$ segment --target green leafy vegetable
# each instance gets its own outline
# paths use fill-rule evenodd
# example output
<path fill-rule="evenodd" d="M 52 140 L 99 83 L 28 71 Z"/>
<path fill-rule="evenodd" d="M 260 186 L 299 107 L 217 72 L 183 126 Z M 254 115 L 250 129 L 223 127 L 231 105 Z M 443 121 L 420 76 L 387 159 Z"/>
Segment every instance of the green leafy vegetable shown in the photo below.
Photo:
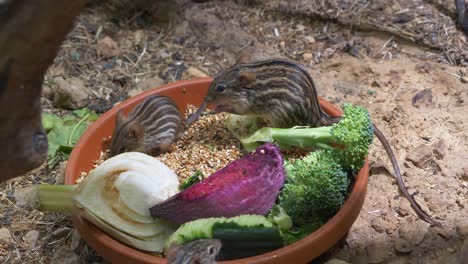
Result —
<path fill-rule="evenodd" d="M 68 158 L 74 146 L 86 129 L 89 124 L 96 120 L 99 116 L 86 108 L 76 110 L 69 114 L 62 117 L 53 114 L 45 113 L 42 114 L 42 122 L 47 134 L 49 147 L 48 150 L 48 166 L 53 167 L 59 162 Z"/>
<path fill-rule="evenodd" d="M 204 177 L 202 172 L 198 170 L 196 170 L 190 177 L 186 179 L 180 184 L 179 189 L 179 190 L 183 190 L 188 188 L 189 187 L 202 180 Z"/>

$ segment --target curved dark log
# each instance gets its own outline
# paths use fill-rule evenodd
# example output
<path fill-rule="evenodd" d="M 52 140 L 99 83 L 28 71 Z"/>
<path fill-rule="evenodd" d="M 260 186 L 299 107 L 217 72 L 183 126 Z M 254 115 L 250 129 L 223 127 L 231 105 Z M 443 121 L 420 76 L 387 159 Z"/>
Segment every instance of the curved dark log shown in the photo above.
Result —
<path fill-rule="evenodd" d="M 41 108 L 40 99 L 43 80 L 46 71 L 53 62 L 61 45 L 67 34 L 71 30 L 76 16 L 80 13 L 86 2 L 85 0 L 64 1 L 60 0 L 0 0 L 0 182 L 25 173 L 41 165 L 47 157 L 47 138 L 41 123 Z"/>

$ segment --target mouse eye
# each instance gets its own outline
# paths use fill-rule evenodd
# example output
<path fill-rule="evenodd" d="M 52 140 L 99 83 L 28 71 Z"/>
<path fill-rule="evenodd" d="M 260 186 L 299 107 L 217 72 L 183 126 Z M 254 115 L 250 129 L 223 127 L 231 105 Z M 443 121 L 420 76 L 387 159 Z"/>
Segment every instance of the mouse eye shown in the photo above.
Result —
<path fill-rule="evenodd" d="M 223 84 L 221 83 L 216 86 L 216 91 L 219 92 L 223 92 L 226 88 L 227 87 Z"/>
<path fill-rule="evenodd" d="M 208 252 L 210 255 L 214 255 L 215 253 L 214 247 L 213 246 L 209 246 L 211 247 L 208 247 Z"/>

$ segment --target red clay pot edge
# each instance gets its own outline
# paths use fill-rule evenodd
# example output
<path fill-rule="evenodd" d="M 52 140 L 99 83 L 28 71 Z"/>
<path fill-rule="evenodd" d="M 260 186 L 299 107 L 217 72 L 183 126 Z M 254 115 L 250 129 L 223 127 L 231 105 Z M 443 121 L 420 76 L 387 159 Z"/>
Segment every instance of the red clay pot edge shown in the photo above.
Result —
<path fill-rule="evenodd" d="M 346 234 L 361 211 L 354 208 L 362 208 L 365 199 L 368 176 L 369 165 L 366 158 L 366 163 L 358 174 L 351 193 L 343 206 L 334 217 L 316 231 L 305 238 L 291 245 L 257 256 L 241 259 L 219 262 L 228 264 L 239 263 L 280 263 L 286 261 L 295 261 L 295 263 L 302 263 L 317 257 L 328 249 Z M 123 256 L 127 257 L 126 263 L 166 263 L 166 259 L 145 253 L 127 246 L 114 239 L 106 234 L 89 222 L 78 215 L 74 215 L 72 218 L 74 226 L 78 229 L 84 240 L 106 259 L 116 263 L 121 262 L 122 258 L 113 254 L 109 249 L 116 251 Z M 212 81 L 211 77 L 192 80 L 179 81 L 146 91 L 121 103 L 104 114 L 90 126 L 81 138 L 72 152 L 66 170 L 65 184 L 75 184 L 76 178 L 72 177 L 74 171 L 84 170 L 76 162 L 78 155 L 86 145 L 80 142 L 87 142 L 93 135 L 92 131 L 103 123 L 107 123 L 109 118 L 114 118 L 115 114 L 120 108 L 124 108 L 152 94 L 160 93 L 180 86 L 184 84 L 208 84 Z M 342 112 L 337 108 L 322 98 L 318 99 L 324 111 L 332 115 L 341 115 Z M 314 256 L 310 255 L 310 244 L 316 244 L 315 251 L 317 252 Z M 127 260 L 136 258 L 140 261 L 132 262 L 128 262 Z M 341 222 L 341 228 L 333 227 Z M 292 251 L 296 252 L 292 256 L 287 253 Z"/>

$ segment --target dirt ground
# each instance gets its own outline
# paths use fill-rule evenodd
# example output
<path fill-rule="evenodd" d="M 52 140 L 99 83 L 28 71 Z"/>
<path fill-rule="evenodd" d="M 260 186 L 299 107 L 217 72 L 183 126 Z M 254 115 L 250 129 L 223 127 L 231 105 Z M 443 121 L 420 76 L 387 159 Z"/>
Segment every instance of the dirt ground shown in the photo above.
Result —
<path fill-rule="evenodd" d="M 428 213 L 443 223 L 443 227 L 433 227 L 418 219 L 407 201 L 399 192 L 389 160 L 379 141 L 375 139 L 369 155 L 371 170 L 366 201 L 358 218 L 344 240 L 318 259 L 314 263 L 435 263 L 462 263 L 462 254 L 468 254 L 468 76 L 466 56 L 468 50 L 467 37 L 460 33 L 450 34 L 450 40 L 457 44 L 457 49 L 438 50 L 425 44 L 379 30 L 356 30 L 340 21 L 275 10 L 273 5 L 248 5 L 242 1 L 213 1 L 203 4 L 189 5 L 176 12 L 180 16 L 169 23 L 153 20 L 150 16 L 134 13 L 129 15 L 99 4 L 91 6 L 78 18 L 76 26 L 69 35 L 45 79 L 42 103 L 45 112 L 64 114 L 69 111 L 57 107 L 53 99 L 57 89 L 57 78 L 68 80 L 78 77 L 82 82 L 81 88 L 88 94 L 88 107 L 101 114 L 116 103 L 149 88 L 178 80 L 213 75 L 220 69 L 232 65 L 237 61 L 258 59 L 270 56 L 284 56 L 309 67 L 320 95 L 338 106 L 347 101 L 367 107 L 375 123 L 386 136 L 393 148 L 409 191 Z M 29 186 L 38 183 L 62 183 L 64 163 L 51 169 L 46 165 L 24 176 L 0 185 L 0 263 L 103 263 L 103 259 L 84 243 L 73 228 L 69 217 L 56 214 L 44 214 L 27 208 L 24 204 L 24 194 Z M 438 1 L 419 1 L 423 3 Z"/>

